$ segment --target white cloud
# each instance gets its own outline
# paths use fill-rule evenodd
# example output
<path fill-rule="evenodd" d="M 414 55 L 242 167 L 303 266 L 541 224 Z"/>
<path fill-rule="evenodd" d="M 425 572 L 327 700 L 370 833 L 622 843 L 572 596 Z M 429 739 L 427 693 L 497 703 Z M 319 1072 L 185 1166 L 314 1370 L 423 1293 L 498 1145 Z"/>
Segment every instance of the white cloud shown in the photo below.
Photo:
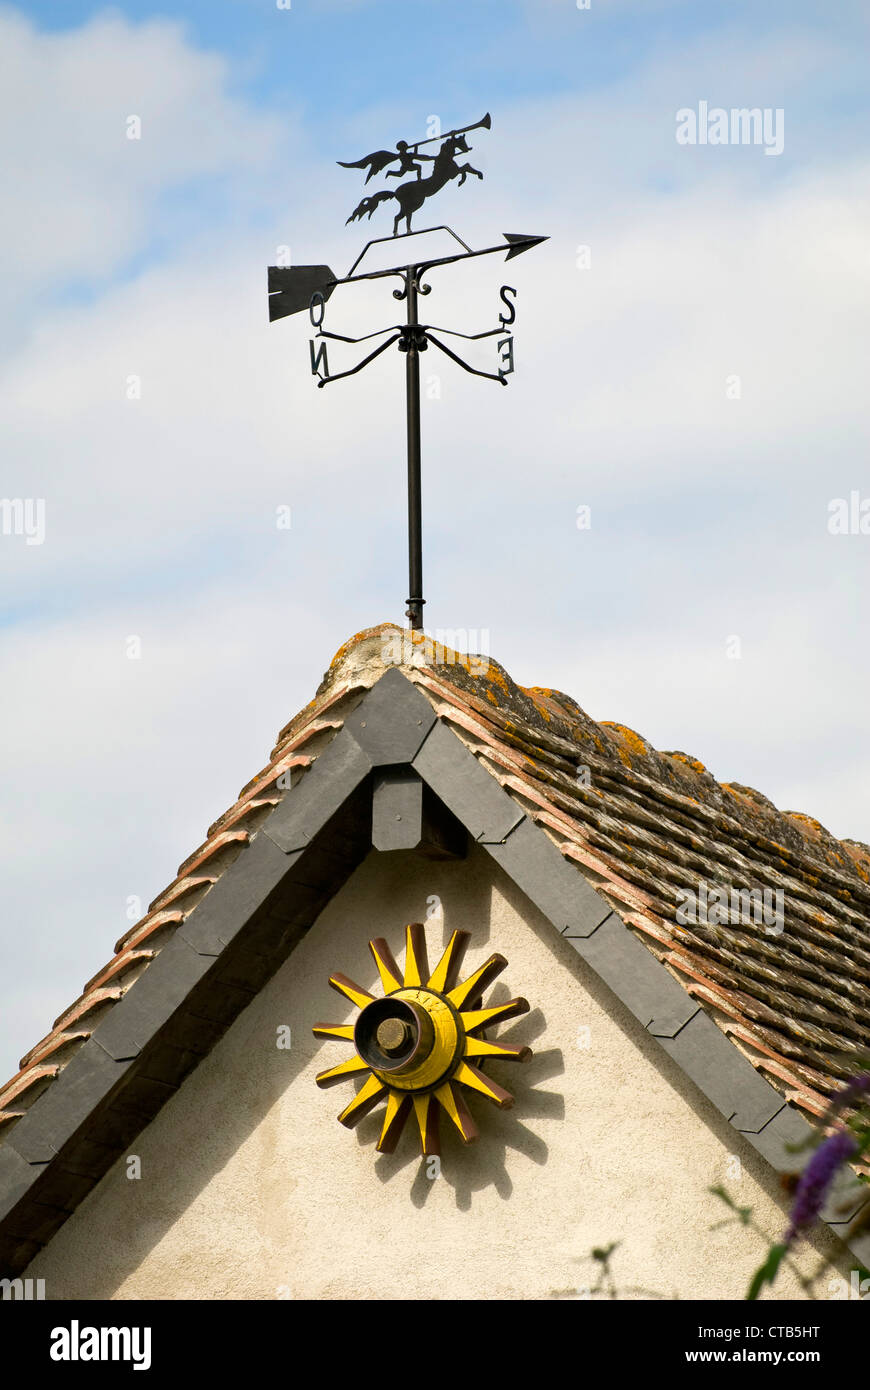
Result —
<path fill-rule="evenodd" d="M 0 9 L 0 50 L 3 54 L 3 80 L 0 84 L 0 159 L 4 171 L 0 253 L 4 266 L 16 268 L 14 276 L 3 277 L 7 292 L 26 314 L 27 296 L 73 281 L 101 284 L 130 262 L 159 232 L 153 220 L 163 195 L 196 182 L 232 177 L 237 183 L 272 163 L 279 135 L 279 122 L 248 109 L 227 94 L 229 67 L 224 58 L 193 49 L 179 23 L 162 19 L 134 25 L 116 13 L 101 14 L 78 28 L 60 33 L 41 33 L 16 10 Z M 141 138 L 127 138 L 131 115 L 141 120 Z M 289 148 L 297 144 L 291 121 Z"/>

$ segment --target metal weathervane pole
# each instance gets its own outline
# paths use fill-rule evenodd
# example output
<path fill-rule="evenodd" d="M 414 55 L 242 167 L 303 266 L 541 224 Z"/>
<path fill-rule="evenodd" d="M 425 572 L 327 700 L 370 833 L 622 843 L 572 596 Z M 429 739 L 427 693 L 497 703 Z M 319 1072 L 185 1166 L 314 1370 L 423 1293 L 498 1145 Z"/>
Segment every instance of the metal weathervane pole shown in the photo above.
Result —
<path fill-rule="evenodd" d="M 470 174 L 483 178 L 479 170 L 457 162 L 456 156 L 472 151 L 464 137 L 470 130 L 491 128 L 489 113 L 478 123 L 412 144 L 399 140 L 394 151 L 381 150 L 341 167 L 368 170 L 366 182 L 386 169 L 386 178 L 414 174 L 407 181 L 364 197 L 346 221 L 372 216 L 379 205 L 394 198 L 398 203 L 392 236 L 369 240 L 345 277 L 337 277 L 328 266 L 268 267 L 269 317 L 271 322 L 307 308 L 316 336 L 310 340 L 311 369 L 320 387 L 359 372 L 394 344 L 406 355 L 409 582 L 406 615 L 413 630 L 423 628 L 421 453 L 420 412 L 420 353 L 432 344 L 466 371 L 504 385 L 514 369 L 513 336 L 508 330 L 515 320 L 516 289 L 503 284 L 499 294 L 503 307 L 496 327 L 474 335 L 440 328 L 436 331 L 471 341 L 501 335 L 497 344 L 498 366 L 494 373 L 473 367 L 434 335 L 433 326 L 418 321 L 418 295 L 428 295 L 431 287 L 423 282 L 424 274 L 438 267 L 501 251 L 508 260 L 548 238 L 541 236 L 527 236 L 505 233 L 503 243 L 474 252 L 452 229 L 443 225 L 421 231 L 446 231 L 463 248 L 461 252 L 370 272 L 355 273 L 371 245 L 412 236 L 411 216 L 431 197 L 455 177 L 461 186 Z M 324 330 L 325 303 L 338 285 L 389 277 L 400 277 L 403 287 L 392 290 L 395 298 L 406 301 L 405 322 L 356 338 Z M 357 344 L 385 334 L 391 334 L 352 369 L 330 373 L 326 340 Z M 422 146 L 442 140 L 436 155 L 419 153 Z M 422 160 L 433 166 L 424 178 Z M 404 220 L 406 231 L 398 231 Z"/>
<path fill-rule="evenodd" d="M 409 273 L 406 286 L 407 312 L 405 340 L 398 347 L 406 352 L 406 395 L 409 553 L 409 591 L 406 614 L 412 629 L 422 629 L 422 608 L 425 601 L 422 595 L 422 533 L 420 383 L 419 353 L 426 347 L 425 334 L 420 342 L 417 303 L 418 286 L 414 277 Z"/>

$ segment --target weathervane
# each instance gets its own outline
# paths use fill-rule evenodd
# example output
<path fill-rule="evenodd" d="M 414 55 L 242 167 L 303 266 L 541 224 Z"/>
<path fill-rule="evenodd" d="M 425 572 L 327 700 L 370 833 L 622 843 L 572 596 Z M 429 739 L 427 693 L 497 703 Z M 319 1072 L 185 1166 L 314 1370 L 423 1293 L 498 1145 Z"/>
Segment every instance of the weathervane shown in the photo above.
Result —
<path fill-rule="evenodd" d="M 355 162 L 338 161 L 342 168 L 367 169 L 365 183 L 386 170 L 385 178 L 413 175 L 408 181 L 363 197 L 346 222 L 371 216 L 382 203 L 394 198 L 398 203 L 392 236 L 369 240 L 345 277 L 339 277 L 326 265 L 268 267 L 269 322 L 307 309 L 316 336 L 310 340 L 311 369 L 321 387 L 359 372 L 394 344 L 406 355 L 406 384 L 410 595 L 405 613 L 413 630 L 423 627 L 420 408 L 419 354 L 432 344 L 467 372 L 507 385 L 507 378 L 514 370 L 513 335 L 508 331 L 516 318 L 516 288 L 504 284 L 499 291 L 503 307 L 496 327 L 473 335 L 439 327 L 436 332 L 473 341 L 499 335 L 497 372 L 476 369 L 435 336 L 432 325 L 418 322 L 418 295 L 430 294 L 431 286 L 423 283 L 424 274 L 438 267 L 505 250 L 506 261 L 548 238 L 504 233 L 505 243 L 475 251 L 447 225 L 424 228 L 423 232 L 445 230 L 463 249 L 455 254 L 427 258 L 382 270 L 357 273 L 357 268 L 372 245 L 412 236 L 411 217 L 426 201 L 457 177 L 461 187 L 470 173 L 481 179 L 484 175 L 469 164 L 458 164 L 455 156 L 472 152 L 465 136 L 471 130 L 492 127 L 488 112 L 479 123 L 411 144 L 398 140 L 395 151 L 378 150 Z M 337 285 L 398 275 L 403 287 L 393 290 L 394 299 L 406 301 L 406 321 L 356 338 L 324 330 L 325 305 Z M 351 369 L 330 374 L 326 340 L 357 344 L 385 334 L 391 335 Z M 436 155 L 421 153 L 421 146 L 442 140 Z M 424 178 L 421 160 L 431 164 L 431 172 Z M 406 231 L 397 230 L 404 220 Z"/>

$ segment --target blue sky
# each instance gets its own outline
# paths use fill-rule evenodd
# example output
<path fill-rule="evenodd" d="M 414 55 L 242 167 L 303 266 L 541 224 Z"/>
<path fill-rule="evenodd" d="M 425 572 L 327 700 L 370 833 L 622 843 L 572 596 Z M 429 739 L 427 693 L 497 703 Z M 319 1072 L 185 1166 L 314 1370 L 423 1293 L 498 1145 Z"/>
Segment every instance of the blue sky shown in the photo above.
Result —
<path fill-rule="evenodd" d="M 333 117 L 360 111 L 388 92 L 391 102 L 415 106 L 479 100 L 483 90 L 488 103 L 603 84 L 625 72 L 655 44 L 677 43 L 721 25 L 736 25 L 752 6 L 727 4 L 611 5 L 603 0 L 594 13 L 578 11 L 574 3 L 518 3 L 514 0 L 482 0 L 428 4 L 405 0 L 297 0 L 283 11 L 271 0 L 196 0 L 183 6 L 125 3 L 109 7 L 69 0 L 62 4 L 22 6 L 46 30 L 65 31 L 111 8 L 140 23 L 156 17 L 182 21 L 194 44 L 231 55 L 235 64 L 234 85 L 257 101 L 303 100 L 310 118 L 319 117 L 326 132 Z M 817 8 L 774 4 L 752 20 L 757 33 L 775 27 L 790 9 L 792 20 L 803 8 L 814 26 L 820 22 Z"/>
<path fill-rule="evenodd" d="M 181 25 L 192 46 L 224 55 L 230 65 L 226 86 L 260 108 L 300 111 L 312 146 L 325 158 L 333 157 L 335 139 L 349 121 L 363 120 L 366 110 L 438 110 L 448 125 L 472 119 L 481 102 L 491 107 L 563 93 L 573 96 L 607 89 L 658 56 L 665 59 L 711 37 L 723 45 L 722 91 L 700 92 L 687 62 L 681 95 L 690 103 L 705 95 L 725 103 L 778 105 L 789 84 L 789 68 L 763 64 L 738 95 L 728 90 L 731 45 L 734 41 L 748 53 L 785 35 L 815 37 L 823 44 L 842 43 L 837 71 L 805 85 L 800 104 L 790 112 L 791 118 L 826 125 L 839 116 L 839 142 L 857 141 L 867 134 L 865 52 L 855 40 L 867 40 L 868 14 L 860 0 L 843 0 L 835 7 L 767 0 L 763 6 L 734 0 L 591 0 L 589 10 L 579 10 L 573 0 L 439 0 L 438 5 L 401 0 L 296 0 L 288 10 L 269 0 L 195 0 L 182 6 L 130 2 L 108 6 L 67 0 L 63 3 L 24 5 L 20 9 L 46 32 L 65 33 L 99 15 L 118 13 L 139 24 L 162 19 Z"/>
<path fill-rule="evenodd" d="M 406 572 L 401 378 L 390 353 L 362 377 L 316 392 L 307 369 L 307 324 L 266 322 L 265 268 L 288 243 L 296 261 L 350 266 L 366 235 L 386 235 L 390 217 L 345 227 L 360 181 L 334 163 L 422 133 L 431 113 L 446 127 L 492 114 L 492 130 L 472 139 L 484 180 L 444 191 L 438 213 L 476 246 L 507 230 L 549 233 L 549 242 L 509 266 L 517 298 L 517 372 L 506 392 L 429 361 L 423 410 L 424 572 L 429 628 L 475 630 L 518 682 L 565 689 L 594 717 L 627 723 L 659 747 L 692 753 L 719 778 L 756 786 L 780 806 L 814 815 L 836 835 L 870 841 L 866 600 L 870 535 L 833 536 L 826 526 L 831 499 L 869 493 L 866 352 L 870 298 L 870 117 L 867 4 L 623 1 L 432 4 L 297 0 L 287 12 L 264 0 L 105 7 L 71 1 L 0 7 L 0 265 L 0 496 L 46 500 L 45 544 L 0 535 L 4 921 L 0 925 L 0 979 L 18 983 L 0 1014 L 0 1073 L 8 1073 L 108 957 L 136 898 L 146 907 L 265 758 L 277 731 L 312 695 L 333 653 L 355 630 L 402 615 Z M 784 110 L 784 150 L 678 145 L 676 111 L 703 102 Z M 491 323 L 503 268 L 480 262 L 437 280 L 431 319 L 473 330 Z M 329 307 L 329 326 L 348 333 L 391 321 L 395 307 L 375 288 Z M 142 117 L 142 140 L 124 138 L 128 114 Z M 280 505 L 292 506 L 292 530 L 275 529 Z M 128 636 L 142 638 L 142 659 L 127 659 Z M 580 505 L 592 506 L 591 530 L 576 527 Z"/>
<path fill-rule="evenodd" d="M 488 104 L 560 91 L 593 90 L 620 78 L 657 49 L 674 50 L 708 34 L 731 33 L 756 41 L 803 28 L 826 39 L 866 37 L 867 15 L 861 0 L 845 0 L 827 9 L 805 0 L 710 0 L 702 5 L 695 0 L 591 0 L 589 10 L 579 10 L 573 0 L 440 0 L 436 5 L 415 0 L 296 0 L 284 11 L 272 0 L 189 0 L 184 6 L 126 2 L 109 6 L 66 0 L 58 3 L 21 5 L 20 9 L 47 31 L 62 32 L 83 24 L 95 14 L 114 10 L 139 23 L 162 17 L 183 24 L 194 44 L 226 54 L 236 66 L 232 83 L 254 101 L 304 100 L 309 116 L 319 115 L 326 131 L 333 115 L 354 114 L 387 93 L 396 105 L 463 103 L 484 97 Z M 840 90 L 846 102 L 861 91 L 856 81 L 852 92 Z"/>
<path fill-rule="evenodd" d="M 272 0 L 199 0 L 180 6 L 127 2 L 110 6 L 67 1 L 5 8 L 25 16 L 44 34 L 71 35 L 96 20 L 122 16 L 131 26 L 171 23 L 192 49 L 223 59 L 222 89 L 253 112 L 275 118 L 276 180 L 256 204 L 238 199 L 238 186 L 221 171 L 189 169 L 183 182 L 168 181 L 153 211 L 147 244 L 129 248 L 119 261 L 49 290 L 64 303 L 80 302 L 108 278 L 134 277 L 212 219 L 229 227 L 262 221 L 281 196 L 280 158 L 290 170 L 301 138 L 307 158 L 330 165 L 340 151 L 348 159 L 394 136 L 391 123 L 398 120 L 408 139 L 420 129 L 421 114 L 438 113 L 446 127 L 478 119 L 486 106 L 495 109 L 618 93 L 649 67 L 685 62 L 671 100 L 693 105 L 701 98 L 727 105 L 788 106 L 789 140 L 786 159 L 767 161 L 762 174 L 770 186 L 829 149 L 833 130 L 837 155 L 866 147 L 870 123 L 865 85 L 868 14 L 859 0 L 825 10 L 810 3 L 697 3 L 693 0 L 591 0 L 589 10 L 579 10 L 573 0 L 477 0 L 473 3 L 416 4 L 391 0 L 299 0 L 283 10 Z M 547 132 L 565 177 L 583 168 L 603 134 L 599 128 Z M 693 161 L 668 143 L 641 175 L 645 185 L 673 193 L 693 174 Z M 789 48 L 819 49 L 819 63 L 791 63 Z M 671 102 L 646 116 L 670 126 Z M 739 53 L 747 69 L 735 82 L 734 53 Z M 723 157 L 745 166 L 744 151 L 728 150 Z M 781 65 L 755 53 L 775 55 L 785 39 Z M 279 125 L 289 121 L 283 150 Z M 693 60 L 698 50 L 708 55 L 700 67 Z M 823 60 L 827 48 L 837 71 Z"/>

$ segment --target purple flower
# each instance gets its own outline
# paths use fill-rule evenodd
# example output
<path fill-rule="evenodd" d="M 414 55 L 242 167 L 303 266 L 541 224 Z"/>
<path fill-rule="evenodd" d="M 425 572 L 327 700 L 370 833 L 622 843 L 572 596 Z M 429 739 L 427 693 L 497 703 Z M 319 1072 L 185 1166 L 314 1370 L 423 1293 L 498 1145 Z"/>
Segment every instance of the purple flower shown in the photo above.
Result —
<path fill-rule="evenodd" d="M 851 1079 L 843 1089 L 835 1094 L 834 1098 L 840 1108 L 850 1104 L 861 1095 L 870 1093 L 870 1072 L 865 1072 Z"/>
<path fill-rule="evenodd" d="M 839 1167 L 857 1152 L 858 1146 L 852 1135 L 846 1129 L 838 1129 L 821 1143 L 812 1156 L 801 1176 L 795 1195 L 790 1224 L 785 1237 L 785 1245 L 789 1246 L 800 1230 L 812 1224 L 818 1216 Z"/>

